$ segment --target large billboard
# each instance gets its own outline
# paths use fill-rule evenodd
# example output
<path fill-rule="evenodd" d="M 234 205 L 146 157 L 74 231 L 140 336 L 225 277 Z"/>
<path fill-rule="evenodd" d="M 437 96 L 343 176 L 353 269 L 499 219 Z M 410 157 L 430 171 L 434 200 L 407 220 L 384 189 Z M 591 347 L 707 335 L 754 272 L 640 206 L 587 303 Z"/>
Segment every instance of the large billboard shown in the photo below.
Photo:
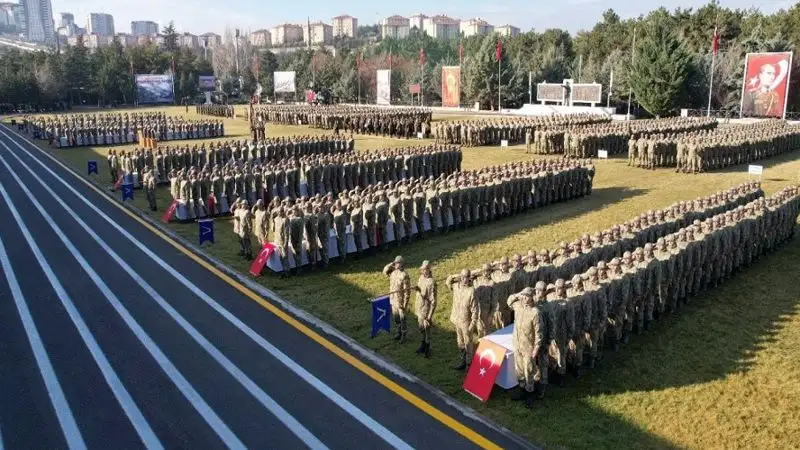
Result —
<path fill-rule="evenodd" d="M 199 76 L 199 89 L 204 92 L 212 92 L 216 90 L 215 78 L 212 74 L 212 76 Z"/>
<path fill-rule="evenodd" d="M 562 84 L 548 83 L 539 83 L 537 86 L 537 91 L 536 100 L 540 102 L 544 101 L 563 102 L 565 93 L 564 88 Z"/>
<path fill-rule="evenodd" d="M 599 83 L 578 84 L 571 84 L 570 89 L 571 101 L 574 103 L 587 103 L 594 104 L 601 103 L 602 87 Z"/>
<path fill-rule="evenodd" d="M 377 81 L 376 85 L 377 89 L 377 98 L 376 103 L 379 105 L 391 105 L 391 70 L 377 70 Z"/>
<path fill-rule="evenodd" d="M 745 71 L 741 102 L 741 116 L 752 117 L 772 117 L 783 118 L 785 114 L 793 52 L 775 52 L 773 53 L 747 53 L 745 63 Z"/>
<path fill-rule="evenodd" d="M 174 103 L 173 75 L 138 74 L 135 77 L 137 89 L 138 102 L 141 104 L 164 103 Z"/>
<path fill-rule="evenodd" d="M 461 88 L 460 83 L 461 81 L 460 66 L 442 66 L 442 95 L 442 107 L 460 107 L 460 92 Z"/>
<path fill-rule="evenodd" d="M 274 93 L 293 93 L 296 91 L 295 82 L 295 71 L 275 71 L 274 74 Z"/>

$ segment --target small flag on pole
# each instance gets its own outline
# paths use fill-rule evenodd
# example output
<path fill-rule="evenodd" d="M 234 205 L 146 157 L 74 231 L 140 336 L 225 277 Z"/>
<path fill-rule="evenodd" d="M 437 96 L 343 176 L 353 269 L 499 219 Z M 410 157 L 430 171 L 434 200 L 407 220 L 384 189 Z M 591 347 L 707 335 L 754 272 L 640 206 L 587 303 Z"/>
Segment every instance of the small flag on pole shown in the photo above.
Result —
<path fill-rule="evenodd" d="M 198 221 L 199 239 L 199 245 L 201 245 L 205 242 L 215 243 L 214 234 L 214 223 L 213 219 L 204 219 Z"/>
<path fill-rule="evenodd" d="M 424 66 L 425 62 L 425 53 L 423 48 L 420 48 L 419 55 L 419 61 L 421 66 Z"/>
<path fill-rule="evenodd" d="M 178 200 L 173 200 L 170 204 L 162 217 L 162 222 L 167 223 L 171 220 L 175 213 L 178 206 Z"/>
<path fill-rule="evenodd" d="M 374 338 L 382 329 L 390 333 L 391 319 L 391 306 L 389 296 L 387 295 L 371 300 L 372 312 L 372 330 L 371 337 Z"/>
<path fill-rule="evenodd" d="M 114 187 L 114 191 L 119 190 L 121 185 L 122 185 L 124 178 L 124 174 L 122 175 L 120 175 L 119 179 L 115 182 Z"/>
<path fill-rule="evenodd" d="M 122 201 L 128 200 L 133 200 L 134 198 L 134 188 L 132 183 L 126 183 L 121 185 L 122 189 Z"/>
<path fill-rule="evenodd" d="M 719 28 L 715 27 L 712 40 L 712 51 L 713 55 L 717 55 L 719 48 L 719 40 L 718 29 Z"/>
<path fill-rule="evenodd" d="M 498 62 L 501 61 L 502 57 L 503 47 L 502 41 L 498 36 L 496 44 L 496 59 Z"/>
<path fill-rule="evenodd" d="M 94 174 L 98 174 L 98 166 L 97 161 L 88 161 L 87 166 L 88 174 L 90 175 L 94 173 Z"/>

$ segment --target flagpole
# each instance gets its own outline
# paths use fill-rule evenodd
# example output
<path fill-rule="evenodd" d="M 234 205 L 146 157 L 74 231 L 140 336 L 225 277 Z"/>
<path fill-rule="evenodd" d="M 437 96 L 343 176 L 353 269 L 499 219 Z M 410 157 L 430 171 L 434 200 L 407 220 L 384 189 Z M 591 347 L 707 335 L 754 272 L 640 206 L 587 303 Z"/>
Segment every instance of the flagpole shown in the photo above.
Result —
<path fill-rule="evenodd" d="M 529 104 L 532 104 L 532 71 L 529 71 L 528 73 L 529 81 L 528 85 L 529 91 Z"/>
<path fill-rule="evenodd" d="M 610 72 L 610 79 L 607 96 L 607 108 L 610 108 L 610 98 L 613 86 L 613 80 L 614 82 L 613 73 L 613 68 Z"/>
<path fill-rule="evenodd" d="M 708 100 L 707 113 L 707 117 L 710 117 L 714 77 L 714 73 L 718 41 L 717 27 L 715 27 L 713 36 L 712 41 L 712 58 L 710 74 L 709 89 Z"/>
<path fill-rule="evenodd" d="M 498 112 L 501 112 L 501 58 L 498 58 Z"/>
<path fill-rule="evenodd" d="M 629 94 L 627 108 L 627 113 L 626 120 L 630 120 L 631 109 L 632 87 L 630 81 L 630 74 L 629 76 Z M 632 50 L 632 54 L 631 65 L 633 65 L 635 58 L 636 31 L 636 27 L 634 27 L 633 39 Z"/>

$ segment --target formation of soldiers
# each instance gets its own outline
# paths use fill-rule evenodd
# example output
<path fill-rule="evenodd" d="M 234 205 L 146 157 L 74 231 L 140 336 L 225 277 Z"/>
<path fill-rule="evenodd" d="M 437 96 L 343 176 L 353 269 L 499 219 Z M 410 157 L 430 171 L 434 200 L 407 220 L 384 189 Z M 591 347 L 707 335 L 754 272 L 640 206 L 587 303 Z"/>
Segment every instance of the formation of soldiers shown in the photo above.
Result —
<path fill-rule="evenodd" d="M 228 159 L 222 163 L 211 163 L 209 159 L 205 164 L 176 167 L 165 173 L 167 177 L 155 176 L 161 183 L 169 182 L 171 197 L 180 203 L 176 214 L 177 220 L 188 220 L 230 213 L 230 207 L 243 198 L 253 205 L 260 199 L 266 205 L 282 199 L 294 200 L 300 197 L 312 197 L 316 195 L 337 195 L 341 192 L 383 183 L 396 183 L 415 176 L 433 178 L 447 175 L 460 170 L 461 154 L 456 146 L 430 146 L 389 149 L 360 154 L 352 153 L 319 157 L 310 156 L 275 160 L 243 159 Z M 155 167 L 161 170 L 157 158 Z"/>
<path fill-rule="evenodd" d="M 331 136 L 295 136 L 291 137 L 270 138 L 259 142 L 236 141 L 212 142 L 191 146 L 162 146 L 156 149 L 136 149 L 129 151 L 110 150 L 107 156 L 109 170 L 112 182 L 117 181 L 118 175 L 123 173 L 134 174 L 135 181 L 143 172 L 145 167 L 151 167 L 158 184 L 168 183 L 170 172 L 194 169 L 199 170 L 241 162 L 260 163 L 300 158 L 312 155 L 334 155 L 354 152 L 354 140 Z"/>
<path fill-rule="evenodd" d="M 800 146 L 800 129 L 789 124 L 785 121 L 776 119 L 749 124 L 728 126 L 710 130 L 702 130 L 680 134 L 658 135 L 633 139 L 629 142 L 628 157 L 628 164 L 632 166 L 653 169 L 659 167 L 676 167 L 676 171 L 684 173 L 698 173 L 734 165 L 743 164 L 797 150 Z"/>
<path fill-rule="evenodd" d="M 717 124 L 716 119 L 704 117 L 702 118 L 677 118 L 649 119 L 601 124 L 584 127 L 574 127 L 563 130 L 543 130 L 539 136 L 535 136 L 535 143 L 543 142 L 543 148 L 537 146 L 534 153 L 558 152 L 557 140 L 563 140 L 563 153 L 569 157 L 581 158 L 596 157 L 599 150 L 606 150 L 609 156 L 624 153 L 629 150 L 629 142 L 636 139 L 645 138 L 651 135 L 669 133 L 673 134 L 693 131 L 714 129 Z"/>
<path fill-rule="evenodd" d="M 431 129 L 432 111 L 424 108 L 391 108 L 372 106 L 327 105 L 259 105 L 253 107 L 253 118 L 269 122 L 296 125 L 307 125 L 317 128 L 333 130 L 337 133 L 341 130 L 351 133 L 375 135 L 409 139 L 417 137 L 417 133 L 422 133 L 422 137 L 427 137 Z"/>
<path fill-rule="evenodd" d="M 342 192 L 338 195 L 318 195 L 296 199 L 274 199 L 270 202 L 257 201 L 253 212 L 255 237 L 261 246 L 268 241 L 274 244 L 285 272 L 293 265 L 297 273 L 303 253 L 311 266 L 328 264 L 330 248 L 335 244 L 340 261 L 346 260 L 349 251 L 354 250 L 357 255 L 388 249 L 390 242 L 399 245 L 410 242 L 412 237 L 423 238 L 426 232 L 445 233 L 458 228 L 465 228 L 517 214 L 526 210 L 590 194 L 594 169 L 591 163 L 561 160 L 523 163 L 455 173 L 435 178 L 411 179 L 377 184 Z"/>
<path fill-rule="evenodd" d="M 500 145 L 503 140 L 507 140 L 510 146 L 524 143 L 533 144 L 532 140 L 534 131 L 539 130 L 610 122 L 610 118 L 606 116 L 587 114 L 556 115 L 527 117 L 515 116 L 500 118 L 485 118 L 461 121 L 443 121 L 434 125 L 432 133 L 437 142 L 442 142 L 452 144 L 458 144 L 469 147 L 491 145 Z"/>
<path fill-rule="evenodd" d="M 50 144 L 59 147 L 73 147 L 101 145 L 129 144 L 139 142 L 140 135 L 154 138 L 158 141 L 200 139 L 224 136 L 224 126 L 222 121 L 213 120 L 189 121 L 179 117 L 168 116 L 161 111 L 151 113 L 106 113 L 55 115 L 28 117 L 24 119 L 24 126 L 35 138 L 48 140 Z"/>
<path fill-rule="evenodd" d="M 235 107 L 232 105 L 210 104 L 198 104 L 195 108 L 195 113 L 202 115 L 207 115 L 219 117 L 230 118 L 235 118 Z"/>
<path fill-rule="evenodd" d="M 769 198 L 752 185 L 740 188 L 725 201 L 710 199 L 708 208 L 683 215 L 673 220 L 623 232 L 617 241 L 605 243 L 584 236 L 577 244 L 577 251 L 562 245 L 571 256 L 558 255 L 562 263 L 551 262 L 547 251 L 529 255 L 525 261 L 516 256 L 507 275 L 500 280 L 500 293 L 495 292 L 498 285 L 492 278 L 497 270 L 486 264 L 479 272 L 462 271 L 453 287 L 453 305 L 468 305 L 472 311 L 453 312 L 454 316 L 465 317 L 472 327 L 464 345 L 465 338 L 457 338 L 465 356 L 457 369 L 468 365 L 475 330 L 487 328 L 486 322 L 510 318 L 514 324 L 515 367 L 520 387 L 514 397 L 531 405 L 534 399 L 542 397 L 550 380 L 561 385 L 567 372 L 578 378 L 585 367 L 593 368 L 600 359 L 607 340 L 615 350 L 628 341 L 631 335 L 648 329 L 651 322 L 667 313 L 675 313 L 692 295 L 717 285 L 789 239 L 793 234 L 800 206 L 797 187 L 789 187 Z M 508 259 L 503 259 L 500 266 L 508 266 Z M 482 300 L 490 306 L 482 308 Z M 457 278 L 451 275 L 448 284 Z"/>

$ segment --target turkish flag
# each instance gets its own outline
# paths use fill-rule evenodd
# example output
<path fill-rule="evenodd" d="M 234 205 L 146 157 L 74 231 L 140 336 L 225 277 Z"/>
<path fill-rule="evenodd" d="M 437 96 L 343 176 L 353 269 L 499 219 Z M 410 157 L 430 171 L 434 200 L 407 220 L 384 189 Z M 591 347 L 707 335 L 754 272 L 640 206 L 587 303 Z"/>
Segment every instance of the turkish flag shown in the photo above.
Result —
<path fill-rule="evenodd" d="M 498 62 L 502 60 L 502 55 L 503 45 L 501 40 L 498 36 L 496 44 L 496 59 Z"/>
<path fill-rule="evenodd" d="M 120 175 L 119 179 L 115 182 L 114 189 L 115 191 L 120 189 L 120 187 L 124 179 L 124 175 Z"/>
<path fill-rule="evenodd" d="M 713 55 L 717 55 L 719 48 L 719 37 L 717 27 L 715 27 L 712 39 L 712 51 Z"/>
<path fill-rule="evenodd" d="M 506 349 L 499 345 L 486 339 L 482 339 L 473 357 L 471 365 L 463 384 L 464 390 L 481 400 L 486 403 L 491 393 L 497 376 L 502 366 L 506 353 Z"/>
<path fill-rule="evenodd" d="M 207 203 L 208 215 L 211 216 L 215 216 L 216 212 L 215 208 L 216 200 L 213 194 L 208 195 Z"/>
<path fill-rule="evenodd" d="M 266 242 L 260 251 L 257 258 L 253 262 L 250 267 L 249 272 L 254 276 L 260 276 L 263 269 L 269 259 L 274 252 L 276 248 L 274 244 Z M 288 268 L 284 268 L 284 270 L 288 270 Z"/>
<path fill-rule="evenodd" d="M 174 215 L 178 205 L 178 200 L 173 199 L 173 200 L 170 204 L 162 217 L 162 221 L 165 223 L 169 223 L 169 222 L 172 218 Z"/>

